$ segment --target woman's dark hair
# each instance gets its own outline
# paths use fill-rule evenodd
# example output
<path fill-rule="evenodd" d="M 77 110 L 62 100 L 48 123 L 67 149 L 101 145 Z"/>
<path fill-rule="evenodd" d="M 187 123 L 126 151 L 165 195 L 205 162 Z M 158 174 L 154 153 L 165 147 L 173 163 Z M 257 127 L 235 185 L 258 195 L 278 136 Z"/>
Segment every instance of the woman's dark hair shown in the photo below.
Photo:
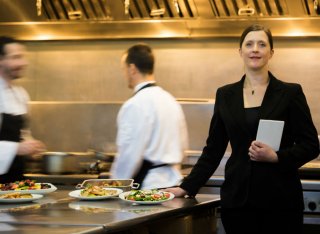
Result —
<path fill-rule="evenodd" d="M 268 38 L 268 39 L 271 49 L 273 49 L 273 39 L 271 31 L 267 28 L 261 25 L 257 24 L 253 24 L 245 29 L 242 34 L 240 38 L 240 47 L 241 49 L 244 40 L 248 33 L 249 33 L 253 31 L 264 31 L 266 34 Z"/>
<path fill-rule="evenodd" d="M 0 56 L 4 56 L 6 53 L 4 49 L 7 44 L 16 43 L 17 43 L 19 42 L 15 39 L 10 37 L 4 36 L 0 36 Z"/>
<path fill-rule="evenodd" d="M 154 56 L 152 52 L 152 50 L 148 45 L 144 44 L 138 44 L 131 47 L 127 50 L 127 54 L 126 63 L 129 64 L 133 64 L 138 68 L 141 73 L 146 74 L 153 74 L 154 66 Z"/>

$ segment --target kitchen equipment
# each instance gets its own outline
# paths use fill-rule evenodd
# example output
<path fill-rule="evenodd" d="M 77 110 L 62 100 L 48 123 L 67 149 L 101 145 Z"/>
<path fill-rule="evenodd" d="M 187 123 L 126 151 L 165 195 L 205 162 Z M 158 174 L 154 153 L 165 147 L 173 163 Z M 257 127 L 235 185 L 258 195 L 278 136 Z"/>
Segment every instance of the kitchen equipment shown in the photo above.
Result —
<path fill-rule="evenodd" d="M 304 227 L 303 233 L 308 234 L 319 233 L 320 229 L 320 225 L 319 227 L 320 221 L 320 184 L 319 180 L 306 179 L 302 179 L 304 180 L 301 180 L 303 189 L 304 203 Z"/>
<path fill-rule="evenodd" d="M 90 165 L 94 162 L 97 161 L 95 152 L 87 151 L 89 152 L 46 152 L 42 154 L 42 167 L 44 173 L 53 174 L 67 174 L 85 172 L 87 173 L 90 169 Z"/>
<path fill-rule="evenodd" d="M 65 40 L 138 38 L 190 38 L 238 36 L 247 25 L 253 23 L 261 23 L 271 28 L 274 36 L 287 36 L 291 37 L 293 32 L 301 32 L 295 37 L 315 36 L 319 35 L 318 27 L 320 19 L 319 0 L 252 0 L 248 1 L 232 0 L 139 0 L 132 1 L 128 0 L 71 0 L 28 0 L 0 0 L 0 31 L 7 35 L 11 35 L 18 39 L 29 40 Z"/>
<path fill-rule="evenodd" d="M 82 181 L 82 184 L 78 184 L 76 187 L 77 189 L 81 189 L 86 187 L 89 185 L 94 185 L 103 187 L 114 188 L 118 188 L 123 190 L 124 191 L 128 191 L 132 189 L 138 189 L 139 185 L 138 183 L 134 183 L 134 180 L 132 179 L 90 179 Z"/>
<path fill-rule="evenodd" d="M 112 163 L 113 162 L 116 155 L 116 152 L 103 152 L 92 150 L 88 151 L 91 152 L 95 155 L 95 158 L 104 162 L 108 162 Z"/>
<path fill-rule="evenodd" d="M 300 178 L 305 179 L 320 179 L 320 159 L 318 156 L 318 158 L 311 161 L 305 164 L 301 167 L 299 168 L 299 172 Z"/>
<path fill-rule="evenodd" d="M 98 161 L 89 164 L 88 168 L 86 168 L 86 172 L 89 174 L 100 174 L 102 172 L 106 172 L 110 170 L 111 166 L 111 162 L 104 162 L 100 160 L 96 160 Z"/>
<path fill-rule="evenodd" d="M 43 153 L 42 158 L 43 156 L 43 169 L 45 173 L 52 174 L 60 174 L 71 173 L 75 173 L 79 172 L 79 163 L 77 158 L 75 155 L 69 154 L 65 152 L 45 152 L 47 153 Z"/>

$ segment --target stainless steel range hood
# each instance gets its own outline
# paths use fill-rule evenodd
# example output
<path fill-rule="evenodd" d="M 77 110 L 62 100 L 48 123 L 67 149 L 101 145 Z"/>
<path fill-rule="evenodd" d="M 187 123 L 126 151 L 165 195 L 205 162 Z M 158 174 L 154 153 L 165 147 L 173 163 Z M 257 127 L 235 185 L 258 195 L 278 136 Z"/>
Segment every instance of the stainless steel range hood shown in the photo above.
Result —
<path fill-rule="evenodd" d="M 319 27 L 320 23 L 320 1 L 316 0 L 0 0 L 0 33 L 14 36 L 23 40 L 60 40 L 138 38 L 190 38 L 213 37 L 238 37 L 245 26 L 254 23 L 261 23 L 271 28 L 275 36 L 282 37 L 320 37 Z"/>

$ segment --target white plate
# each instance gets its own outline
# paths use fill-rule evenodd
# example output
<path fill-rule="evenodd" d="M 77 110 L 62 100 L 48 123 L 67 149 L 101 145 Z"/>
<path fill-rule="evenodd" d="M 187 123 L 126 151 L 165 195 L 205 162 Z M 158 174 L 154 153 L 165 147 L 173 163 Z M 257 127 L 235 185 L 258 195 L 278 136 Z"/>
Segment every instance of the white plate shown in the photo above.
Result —
<path fill-rule="evenodd" d="M 119 198 L 127 202 L 138 204 L 150 205 L 153 204 L 158 204 L 172 200 L 174 198 L 174 194 L 169 192 L 165 192 L 170 194 L 170 197 L 169 198 L 165 200 L 155 201 L 139 201 L 127 200 L 126 198 L 130 193 L 130 191 L 122 193 L 119 196 Z"/>
<path fill-rule="evenodd" d="M 116 197 L 117 196 L 123 192 L 123 190 L 115 188 L 103 188 L 106 190 L 113 190 L 118 192 L 114 195 L 103 196 L 89 197 L 85 197 L 81 196 L 81 191 L 84 189 L 79 190 L 75 190 L 69 193 L 69 196 L 75 198 L 77 198 L 83 200 L 98 200 L 107 199 L 112 197 Z"/>
<path fill-rule="evenodd" d="M 49 183 L 42 183 L 40 184 L 45 184 L 50 185 L 50 188 L 46 189 L 41 189 L 25 190 L 14 190 L 0 191 L 0 195 L 5 194 L 16 192 L 22 193 L 39 194 L 45 194 L 53 192 L 57 190 L 57 186 L 56 188 L 53 184 Z M 38 184 L 40 183 L 35 183 Z"/>
<path fill-rule="evenodd" d="M 20 203 L 29 202 L 39 199 L 43 197 L 43 195 L 39 194 L 31 194 L 32 196 L 32 198 L 10 198 L 12 199 L 4 198 L 0 198 L 0 202 L 3 203 Z"/>

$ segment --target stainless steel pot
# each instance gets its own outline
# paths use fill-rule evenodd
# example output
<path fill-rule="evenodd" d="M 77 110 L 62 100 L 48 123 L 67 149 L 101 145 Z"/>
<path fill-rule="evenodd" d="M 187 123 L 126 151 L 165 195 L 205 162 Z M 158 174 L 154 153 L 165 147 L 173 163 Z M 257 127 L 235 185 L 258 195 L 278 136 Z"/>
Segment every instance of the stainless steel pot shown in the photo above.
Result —
<path fill-rule="evenodd" d="M 77 156 L 64 152 L 45 152 L 43 155 L 43 168 L 45 173 L 52 174 L 58 174 L 75 173 L 79 173 L 80 168 Z"/>

